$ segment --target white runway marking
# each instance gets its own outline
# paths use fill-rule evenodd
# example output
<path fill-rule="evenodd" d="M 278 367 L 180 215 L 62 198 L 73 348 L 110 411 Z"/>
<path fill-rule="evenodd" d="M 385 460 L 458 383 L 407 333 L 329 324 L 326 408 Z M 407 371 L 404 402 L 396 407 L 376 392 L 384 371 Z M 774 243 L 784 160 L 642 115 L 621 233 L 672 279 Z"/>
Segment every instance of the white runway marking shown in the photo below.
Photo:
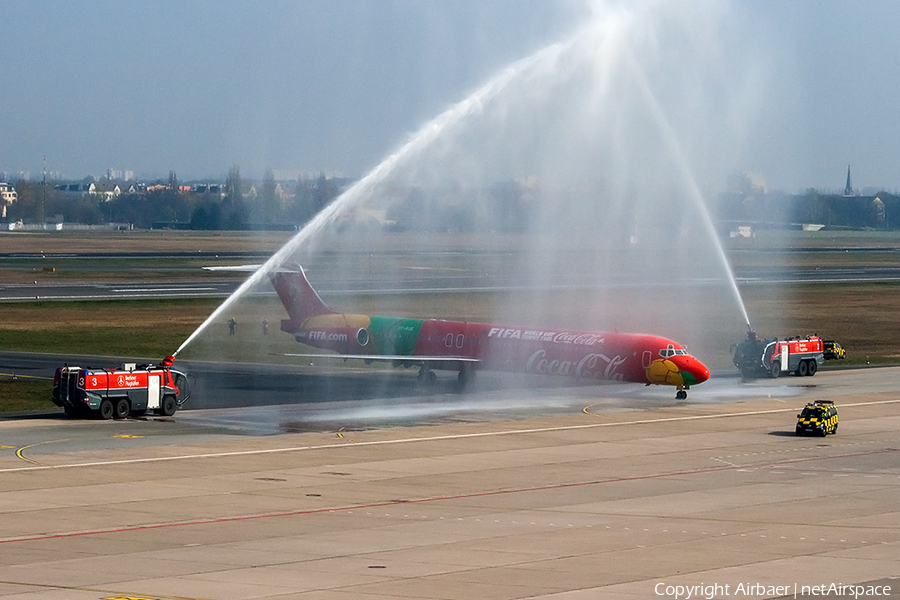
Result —
<path fill-rule="evenodd" d="M 672 417 L 615 422 L 594 423 L 579 425 L 539 428 L 492 431 L 476 433 L 379 440 L 364 442 L 345 442 L 333 444 L 311 445 L 269 449 L 180 455 L 175 456 L 101 461 L 55 465 L 47 465 L 0 469 L 1 473 L 76 468 L 145 463 L 211 458 L 259 455 L 342 448 L 427 442 L 539 433 L 558 431 L 572 431 L 608 427 L 689 421 L 794 412 L 796 408 L 777 409 L 679 417 Z M 842 407 L 878 405 L 900 403 L 900 399 L 879 401 L 843 404 Z"/>

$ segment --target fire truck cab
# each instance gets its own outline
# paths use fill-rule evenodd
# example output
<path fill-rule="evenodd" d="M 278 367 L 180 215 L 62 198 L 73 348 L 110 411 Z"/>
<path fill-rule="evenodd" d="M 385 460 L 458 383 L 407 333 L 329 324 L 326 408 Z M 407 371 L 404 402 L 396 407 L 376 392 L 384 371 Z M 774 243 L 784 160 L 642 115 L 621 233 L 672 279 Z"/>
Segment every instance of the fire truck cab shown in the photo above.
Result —
<path fill-rule="evenodd" d="M 122 419 L 132 414 L 141 415 L 151 411 L 166 416 L 171 416 L 190 398 L 187 374 L 172 368 L 172 359 L 168 356 L 160 365 L 127 363 L 120 368 L 85 368 L 67 365 L 59 368 L 55 372 L 52 396 L 53 403 L 63 408 L 69 417 L 98 416 L 103 419 L 117 418 Z"/>
<path fill-rule="evenodd" d="M 761 339 L 751 330 L 745 340 L 736 347 L 734 355 L 734 364 L 740 371 L 744 379 L 750 380 L 760 376 L 776 378 L 782 373 L 791 372 L 798 376 L 814 376 L 825 360 L 823 341 L 819 336 L 798 337 L 790 337 L 783 340 L 773 339 Z"/>

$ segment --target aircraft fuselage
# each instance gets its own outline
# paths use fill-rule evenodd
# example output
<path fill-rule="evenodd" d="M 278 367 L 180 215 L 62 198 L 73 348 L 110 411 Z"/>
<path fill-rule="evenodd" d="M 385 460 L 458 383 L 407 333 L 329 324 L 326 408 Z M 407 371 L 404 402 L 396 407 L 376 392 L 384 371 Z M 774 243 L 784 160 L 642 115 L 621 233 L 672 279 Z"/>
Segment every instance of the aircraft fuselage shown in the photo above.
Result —
<path fill-rule="evenodd" d="M 424 373 L 432 369 L 459 370 L 462 380 L 476 368 L 552 375 L 579 379 L 621 381 L 675 386 L 679 391 L 678 398 L 686 398 L 686 389 L 709 378 L 709 370 L 675 341 L 654 335 L 612 332 L 597 332 L 510 326 L 431 319 L 418 319 L 339 313 L 323 302 L 309 283 L 300 267 L 295 266 L 270 272 L 271 281 L 290 317 L 281 321 L 281 329 L 305 345 L 337 352 L 343 356 L 391 362 L 398 365 L 420 365 Z"/>
<path fill-rule="evenodd" d="M 292 334 L 298 342 L 314 347 L 351 355 L 393 356 L 401 364 L 402 357 L 430 359 L 432 368 L 457 369 L 461 358 L 476 361 L 478 369 L 533 373 L 593 380 L 604 380 L 675 385 L 679 390 L 704 381 L 709 375 L 705 366 L 686 352 L 679 343 L 654 335 L 519 327 L 429 319 L 425 320 L 337 313 L 311 317 L 298 328 L 289 320 L 283 321 L 283 329 Z M 438 358 L 448 359 L 442 365 Z"/>

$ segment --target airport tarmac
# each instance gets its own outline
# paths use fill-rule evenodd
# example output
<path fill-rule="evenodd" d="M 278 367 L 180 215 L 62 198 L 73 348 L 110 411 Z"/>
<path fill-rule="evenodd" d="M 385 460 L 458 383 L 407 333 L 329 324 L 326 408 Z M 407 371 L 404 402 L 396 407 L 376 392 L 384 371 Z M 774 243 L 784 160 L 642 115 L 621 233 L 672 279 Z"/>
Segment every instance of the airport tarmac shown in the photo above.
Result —
<path fill-rule="evenodd" d="M 900 589 L 900 395 L 900 367 L 821 372 L 813 378 L 787 377 L 741 385 L 736 378 L 713 380 L 692 390 L 688 402 L 674 402 L 665 388 L 625 385 L 476 392 L 462 397 L 391 399 L 390 403 L 183 411 L 170 420 L 71 421 L 55 416 L 0 420 L 0 599 L 313 599 L 630 598 L 673 597 L 677 586 L 718 585 L 711 597 L 793 597 L 794 586 L 869 584 Z M 794 436 L 795 412 L 811 399 L 833 399 L 841 410 L 838 434 L 824 438 Z M 360 410 L 376 405 L 396 413 L 376 426 Z M 295 424 L 266 431 L 258 422 Z M 419 408 L 415 417 L 399 418 L 411 404 Z"/>

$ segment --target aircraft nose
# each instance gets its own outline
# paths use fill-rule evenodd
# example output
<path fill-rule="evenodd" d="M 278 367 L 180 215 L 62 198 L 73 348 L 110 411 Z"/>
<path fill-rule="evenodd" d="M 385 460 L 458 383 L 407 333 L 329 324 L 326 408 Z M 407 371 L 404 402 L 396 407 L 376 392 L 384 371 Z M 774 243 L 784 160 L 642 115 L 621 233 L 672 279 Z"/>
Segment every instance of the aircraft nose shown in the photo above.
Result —
<path fill-rule="evenodd" d="M 691 372 L 695 379 L 697 384 L 704 382 L 709 379 L 710 375 L 709 369 L 701 362 L 693 358 L 691 366 Z"/>
<path fill-rule="evenodd" d="M 677 356 L 672 358 L 681 371 L 685 384 L 690 385 L 694 385 L 702 383 L 709 379 L 710 375 L 709 369 L 701 362 L 697 359 L 691 356 Z"/>

